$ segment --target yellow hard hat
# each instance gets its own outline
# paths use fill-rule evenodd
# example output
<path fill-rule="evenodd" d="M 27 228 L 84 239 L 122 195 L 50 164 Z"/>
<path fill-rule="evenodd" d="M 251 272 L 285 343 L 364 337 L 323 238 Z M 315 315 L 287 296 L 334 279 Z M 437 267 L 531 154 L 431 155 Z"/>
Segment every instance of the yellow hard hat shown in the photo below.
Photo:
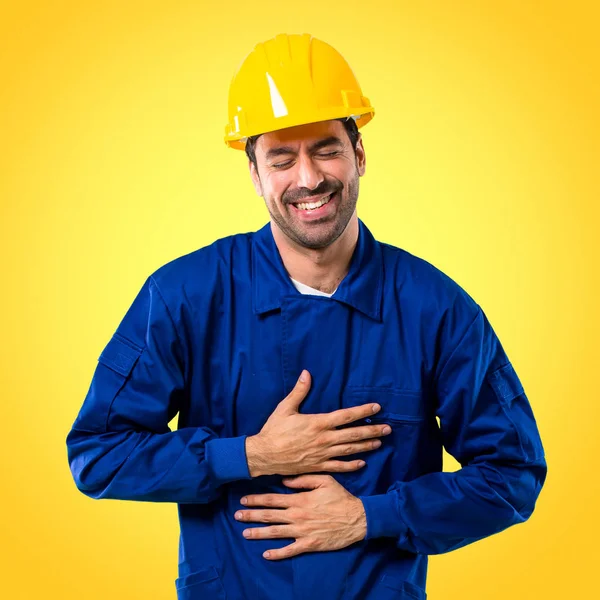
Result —
<path fill-rule="evenodd" d="M 230 147 L 243 150 L 248 137 L 303 124 L 341 118 L 354 118 L 359 129 L 372 119 L 374 111 L 368 98 L 364 97 L 355 75 L 346 61 L 332 46 L 308 34 L 280 34 L 265 42 L 257 44 L 252 52 L 245 58 L 232 79 L 229 90 L 228 123 L 225 129 L 225 143 Z"/>

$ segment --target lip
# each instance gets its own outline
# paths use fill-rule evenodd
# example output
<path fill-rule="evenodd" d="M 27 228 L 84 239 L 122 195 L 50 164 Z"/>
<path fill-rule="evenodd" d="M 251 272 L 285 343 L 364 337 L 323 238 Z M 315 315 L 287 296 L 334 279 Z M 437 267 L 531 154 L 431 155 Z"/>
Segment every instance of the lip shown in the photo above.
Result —
<path fill-rule="evenodd" d="M 290 205 L 295 214 L 305 221 L 312 221 L 320 219 L 332 213 L 333 212 L 338 199 L 338 191 L 336 191 L 329 202 L 317 209 L 311 210 L 304 210 L 296 208 L 292 203 Z M 311 199 L 309 202 L 315 201 Z"/>

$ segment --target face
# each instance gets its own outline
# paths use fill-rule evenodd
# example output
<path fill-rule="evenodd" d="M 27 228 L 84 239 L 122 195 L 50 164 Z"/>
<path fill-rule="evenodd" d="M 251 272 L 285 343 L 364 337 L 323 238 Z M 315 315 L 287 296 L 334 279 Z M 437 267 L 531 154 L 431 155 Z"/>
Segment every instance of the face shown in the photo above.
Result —
<path fill-rule="evenodd" d="M 263 197 L 272 220 L 291 241 L 308 248 L 317 249 L 329 246 L 342 234 L 355 213 L 359 189 L 359 177 L 365 173 L 365 156 L 360 133 L 355 153 L 343 124 L 337 119 L 279 130 L 261 135 L 256 144 L 257 170 L 250 161 L 251 176 L 258 194 Z"/>

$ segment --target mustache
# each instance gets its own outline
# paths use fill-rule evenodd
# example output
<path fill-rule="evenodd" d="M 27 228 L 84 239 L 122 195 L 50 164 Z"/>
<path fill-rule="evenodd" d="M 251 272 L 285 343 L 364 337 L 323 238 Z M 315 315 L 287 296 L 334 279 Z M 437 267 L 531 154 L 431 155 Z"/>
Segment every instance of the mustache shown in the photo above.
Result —
<path fill-rule="evenodd" d="M 286 193 L 282 198 L 286 204 L 295 204 L 311 198 L 327 195 L 337 192 L 340 188 L 340 186 L 325 182 L 313 190 L 311 194 L 302 193 L 302 191 Z"/>

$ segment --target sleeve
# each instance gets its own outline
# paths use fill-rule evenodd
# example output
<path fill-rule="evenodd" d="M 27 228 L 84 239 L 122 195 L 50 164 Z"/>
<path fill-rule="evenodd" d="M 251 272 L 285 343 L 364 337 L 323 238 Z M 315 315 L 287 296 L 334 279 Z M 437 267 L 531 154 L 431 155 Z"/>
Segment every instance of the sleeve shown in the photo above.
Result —
<path fill-rule="evenodd" d="M 440 431 L 444 447 L 463 467 L 454 472 L 435 472 L 426 474 L 409 481 L 394 481 L 385 494 L 360 497 L 364 505 L 367 524 L 366 539 L 384 536 L 394 537 L 398 548 L 412 553 L 439 554 L 454 550 L 527 520 L 531 514 L 546 478 L 547 468 L 544 451 L 531 407 L 522 385 L 500 342 L 481 308 L 477 304 L 477 313 L 462 335 L 446 331 L 442 343 L 444 350 L 434 379 L 437 399 L 436 413 L 440 420 Z M 456 330 L 457 318 L 450 318 L 448 328 Z"/>
<path fill-rule="evenodd" d="M 184 375 L 185 355 L 173 321 L 154 278 L 150 275 L 100 356 L 87 395 L 66 439 L 68 458 L 71 472 L 78 489 L 90 498 L 185 503 L 207 503 L 219 497 L 225 483 L 240 479 L 250 479 L 245 448 L 246 435 L 230 438 L 220 438 L 209 427 L 185 427 L 172 432 L 167 424 L 179 411 L 188 394 Z"/>

